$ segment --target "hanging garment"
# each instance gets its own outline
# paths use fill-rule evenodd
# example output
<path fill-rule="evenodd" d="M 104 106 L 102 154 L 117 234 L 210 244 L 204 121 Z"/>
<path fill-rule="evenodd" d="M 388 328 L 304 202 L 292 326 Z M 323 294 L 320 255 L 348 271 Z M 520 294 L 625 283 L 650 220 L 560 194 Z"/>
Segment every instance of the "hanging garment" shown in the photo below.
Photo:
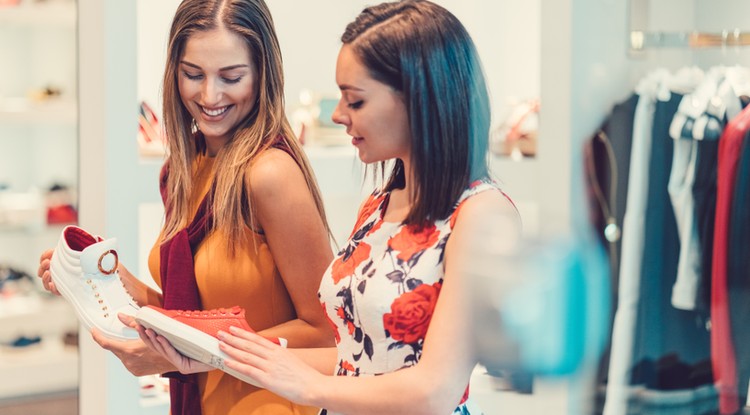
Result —
<path fill-rule="evenodd" d="M 738 162 L 743 140 L 750 125 L 750 107 L 745 109 L 728 124 L 719 142 L 716 217 L 715 221 L 711 289 L 711 354 L 716 385 L 720 395 L 720 410 L 722 414 L 732 414 L 739 409 L 735 352 L 731 338 L 727 284 L 729 218 L 732 204 Z"/>
<path fill-rule="evenodd" d="M 673 76 L 663 69 L 656 70 L 643 79 L 636 88 L 639 98 L 635 114 L 628 189 L 625 214 L 623 222 L 622 253 L 619 278 L 619 288 L 618 305 L 613 328 L 612 343 L 604 409 L 604 415 L 623 415 L 627 413 L 630 386 L 630 377 L 633 358 L 634 336 L 638 311 L 641 276 L 641 267 L 645 229 L 646 201 L 649 186 L 648 171 L 651 155 L 651 140 L 657 96 L 669 101 L 670 90 L 688 94 L 702 78 L 702 71 L 696 68 L 685 68 Z"/>
<path fill-rule="evenodd" d="M 748 382 L 750 378 L 750 311 L 750 256 L 747 251 L 750 246 L 750 130 L 745 135 L 739 160 L 729 222 L 727 274 L 727 281 L 732 339 L 735 352 L 738 381 L 739 403 L 747 402 Z"/>
<path fill-rule="evenodd" d="M 680 245 L 676 280 L 672 289 L 671 303 L 676 308 L 684 310 L 694 310 L 697 290 L 700 282 L 701 260 L 700 249 L 692 190 L 695 178 L 698 144 L 696 140 L 709 139 L 717 139 L 723 128 L 718 118 L 708 116 L 707 112 L 712 98 L 716 95 L 719 85 L 723 78 L 723 73 L 717 70 L 712 70 L 707 74 L 706 78 L 694 92 L 684 96 L 670 125 L 669 134 L 674 140 L 674 148 L 668 190 L 677 223 Z M 715 131 L 715 136 L 709 133 Z"/>
<path fill-rule="evenodd" d="M 698 162 L 699 142 L 703 140 L 718 140 L 728 120 L 735 117 L 741 111 L 741 103 L 734 91 L 732 76 L 734 68 L 716 67 L 709 70 L 705 78 L 694 92 L 684 97 L 670 126 L 670 136 L 675 140 L 672 167 L 668 189 L 677 221 L 680 240 L 680 248 L 676 281 L 672 290 L 671 302 L 674 307 L 685 310 L 702 310 L 697 305 L 699 288 L 702 280 L 703 257 L 695 205 L 696 199 L 693 190 Z"/>
<path fill-rule="evenodd" d="M 628 392 L 628 379 L 632 360 L 633 336 L 636 318 L 640 277 L 639 265 L 641 261 L 644 228 L 643 224 L 646 206 L 646 194 L 648 183 L 647 169 L 650 157 L 650 140 L 657 94 L 661 84 L 670 74 L 665 70 L 658 70 L 650 74 L 640 82 L 636 90 L 639 97 L 635 112 L 634 119 L 631 156 L 626 205 L 623 221 L 622 250 L 619 275 L 618 304 L 613 327 L 605 405 L 603 411 L 604 415 L 626 415 Z"/>
<path fill-rule="evenodd" d="M 611 282 L 611 316 L 613 320 L 617 306 L 622 228 L 627 196 L 628 180 L 633 131 L 633 124 L 638 98 L 638 94 L 632 94 L 628 99 L 615 105 L 599 131 L 587 142 L 585 153 L 587 185 L 593 223 L 602 244 L 606 247 L 609 258 Z M 597 384 L 603 384 L 608 373 L 610 346 L 606 345 L 598 367 Z"/>

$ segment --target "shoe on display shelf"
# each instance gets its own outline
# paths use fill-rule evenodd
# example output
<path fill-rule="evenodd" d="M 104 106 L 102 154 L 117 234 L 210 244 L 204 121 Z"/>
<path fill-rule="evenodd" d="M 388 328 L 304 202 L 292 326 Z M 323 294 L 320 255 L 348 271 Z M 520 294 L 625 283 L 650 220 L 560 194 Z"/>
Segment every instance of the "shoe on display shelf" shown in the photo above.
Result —
<path fill-rule="evenodd" d="M 64 228 L 51 260 L 50 269 L 52 278 L 58 290 L 67 301 L 73 305 L 79 320 L 88 330 L 96 328 L 109 338 L 120 340 L 130 340 L 139 338 L 137 331 L 126 326 L 118 319 L 118 312 L 134 316 L 139 308 L 125 289 L 119 277 L 118 268 L 119 263 L 115 238 L 103 240 L 90 234 L 81 228 L 72 225 Z"/>
<path fill-rule="evenodd" d="M 237 306 L 227 309 L 218 309 L 202 311 L 167 310 L 154 306 L 141 307 L 136 315 L 136 321 L 143 326 L 151 329 L 168 340 L 176 350 L 186 356 L 210 365 L 252 385 L 259 386 L 256 380 L 235 371 L 225 366 L 223 361 L 229 357 L 219 349 L 219 341 L 216 337 L 219 330 L 229 332 L 229 328 L 233 326 L 249 331 L 254 332 L 245 319 L 245 310 Z M 286 348 L 287 341 L 283 338 L 267 338 L 273 342 Z"/>

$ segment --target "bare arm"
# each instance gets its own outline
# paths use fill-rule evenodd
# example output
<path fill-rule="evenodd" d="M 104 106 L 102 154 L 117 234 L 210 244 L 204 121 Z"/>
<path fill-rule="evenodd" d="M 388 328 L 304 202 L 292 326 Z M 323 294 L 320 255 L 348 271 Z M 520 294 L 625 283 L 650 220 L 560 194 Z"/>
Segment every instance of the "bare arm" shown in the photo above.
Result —
<path fill-rule="evenodd" d="M 289 342 L 289 347 L 314 347 L 333 346 L 333 334 L 318 300 L 317 293 L 323 273 L 332 260 L 332 253 L 327 232 L 318 212 L 301 170 L 289 155 L 279 149 L 269 149 L 251 167 L 249 178 L 249 192 L 257 215 L 256 219 L 265 233 L 270 250 L 294 305 L 298 318 L 263 331 L 263 335 L 271 337 L 285 337 Z"/>
<path fill-rule="evenodd" d="M 498 216 L 489 214 L 500 210 L 515 217 L 515 210 L 503 196 L 495 192 L 484 192 L 468 200 L 462 209 L 446 249 L 445 258 L 446 273 L 440 294 L 425 341 L 421 360 L 413 367 L 375 377 L 324 376 L 305 365 L 301 360 L 258 336 L 233 330 L 234 336 L 220 336 L 228 344 L 221 347 L 235 360 L 225 364 L 255 378 L 266 388 L 299 403 L 323 407 L 335 412 L 366 414 L 420 414 L 450 413 L 457 406 L 468 383 L 476 361 L 473 350 L 471 316 L 468 300 L 470 288 L 469 275 L 465 272 L 463 258 L 469 254 L 462 252 L 470 239 L 472 227 L 466 225 L 464 218 L 492 218 Z M 504 226 L 508 238 L 518 239 L 521 224 L 516 220 L 503 222 L 498 226 Z"/>
<path fill-rule="evenodd" d="M 145 283 L 129 272 L 126 267 L 121 264 L 118 268 L 120 278 L 129 294 L 130 294 L 139 306 L 152 305 L 161 306 L 162 302 L 162 294 L 156 291 Z"/>

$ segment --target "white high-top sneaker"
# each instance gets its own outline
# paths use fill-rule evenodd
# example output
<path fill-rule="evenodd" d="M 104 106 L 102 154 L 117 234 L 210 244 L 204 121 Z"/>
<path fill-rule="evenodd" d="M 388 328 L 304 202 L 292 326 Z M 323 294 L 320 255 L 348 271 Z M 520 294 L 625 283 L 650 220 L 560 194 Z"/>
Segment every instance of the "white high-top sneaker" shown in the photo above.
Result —
<path fill-rule="evenodd" d="M 51 261 L 50 268 L 52 279 L 61 295 L 73 305 L 81 323 L 89 330 L 95 327 L 108 337 L 120 340 L 129 340 L 138 338 L 138 332 L 124 325 L 117 316 L 119 312 L 134 316 L 139 308 L 123 286 L 118 273 L 118 259 L 116 239 L 102 240 L 75 226 L 67 226 L 63 231 L 58 244 L 54 251 Z"/>

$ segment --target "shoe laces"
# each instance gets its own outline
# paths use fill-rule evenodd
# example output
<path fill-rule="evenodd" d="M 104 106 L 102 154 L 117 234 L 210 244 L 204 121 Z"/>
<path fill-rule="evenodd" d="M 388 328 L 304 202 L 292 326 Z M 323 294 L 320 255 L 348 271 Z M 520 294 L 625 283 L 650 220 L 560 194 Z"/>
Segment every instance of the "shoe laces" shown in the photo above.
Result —
<path fill-rule="evenodd" d="M 89 285 L 98 304 L 101 309 L 104 318 L 108 318 L 110 315 L 110 311 L 109 306 L 105 303 L 104 298 L 99 291 L 97 284 L 98 283 L 91 278 L 87 278 L 85 282 L 88 286 Z M 119 270 L 116 270 L 111 278 L 117 278 L 119 283 L 122 287 L 124 292 L 128 299 L 132 304 L 137 304 L 131 294 L 129 293 L 121 279 L 119 274 Z"/>
<path fill-rule="evenodd" d="M 173 310 L 178 314 L 187 317 L 208 317 L 231 316 L 235 316 L 239 314 L 241 310 L 239 306 L 235 306 L 230 308 L 220 308 L 208 310 Z"/>
<path fill-rule="evenodd" d="M 103 297 L 99 291 L 97 284 L 92 278 L 89 278 L 84 281 L 91 289 L 96 300 L 98 304 L 101 309 L 103 317 L 106 318 L 110 317 L 109 310 L 109 306 L 105 302 Z"/>

